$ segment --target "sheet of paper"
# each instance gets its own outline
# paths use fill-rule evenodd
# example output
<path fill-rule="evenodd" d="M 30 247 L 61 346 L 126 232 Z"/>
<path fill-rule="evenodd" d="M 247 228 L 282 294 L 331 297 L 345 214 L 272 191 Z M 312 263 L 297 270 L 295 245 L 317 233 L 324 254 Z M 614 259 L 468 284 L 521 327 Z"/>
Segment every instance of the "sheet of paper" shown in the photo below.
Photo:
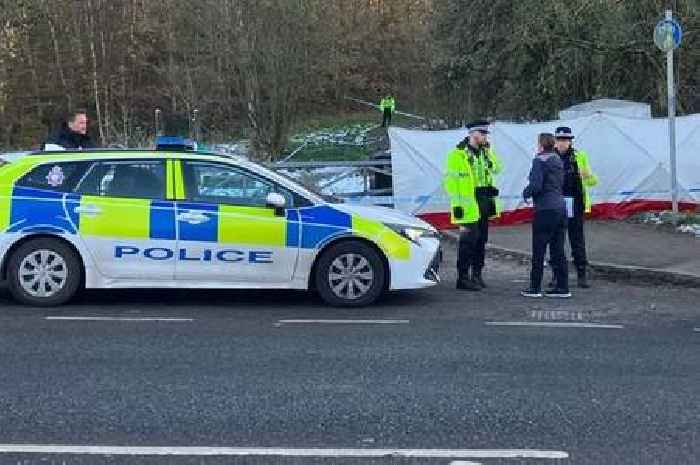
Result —
<path fill-rule="evenodd" d="M 572 197 L 564 197 L 565 200 L 567 217 L 569 218 L 573 218 L 574 216 L 574 198 Z"/>

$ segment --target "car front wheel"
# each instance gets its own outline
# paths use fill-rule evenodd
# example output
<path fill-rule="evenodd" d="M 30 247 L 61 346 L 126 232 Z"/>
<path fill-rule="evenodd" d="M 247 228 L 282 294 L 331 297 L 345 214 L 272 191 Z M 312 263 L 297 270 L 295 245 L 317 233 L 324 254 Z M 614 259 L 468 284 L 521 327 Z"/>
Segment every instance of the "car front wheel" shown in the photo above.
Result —
<path fill-rule="evenodd" d="M 66 244 L 58 240 L 46 238 L 41 238 L 28 241 L 17 249 L 10 258 L 8 266 L 8 281 L 9 289 L 14 298 L 22 303 L 37 306 L 55 306 L 65 303 L 74 296 L 78 289 L 81 281 L 81 268 L 79 260 L 74 251 Z"/>
<path fill-rule="evenodd" d="M 339 243 L 331 246 L 323 252 L 316 267 L 315 280 L 316 288 L 322 299 L 331 305 L 345 307 L 357 307 L 371 304 L 380 297 L 386 287 L 386 270 L 384 262 L 378 252 L 368 244 L 354 240 Z"/>

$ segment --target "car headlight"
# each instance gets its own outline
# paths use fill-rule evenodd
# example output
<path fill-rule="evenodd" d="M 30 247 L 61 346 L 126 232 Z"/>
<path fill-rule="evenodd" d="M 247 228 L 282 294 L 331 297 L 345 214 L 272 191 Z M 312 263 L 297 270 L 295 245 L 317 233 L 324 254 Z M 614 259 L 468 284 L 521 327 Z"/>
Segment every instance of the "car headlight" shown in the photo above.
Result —
<path fill-rule="evenodd" d="M 420 245 L 419 239 L 424 238 L 439 238 L 439 233 L 435 230 L 427 229 L 404 225 L 385 223 L 385 227 L 386 226 L 391 229 L 398 234 L 415 243 Z"/>

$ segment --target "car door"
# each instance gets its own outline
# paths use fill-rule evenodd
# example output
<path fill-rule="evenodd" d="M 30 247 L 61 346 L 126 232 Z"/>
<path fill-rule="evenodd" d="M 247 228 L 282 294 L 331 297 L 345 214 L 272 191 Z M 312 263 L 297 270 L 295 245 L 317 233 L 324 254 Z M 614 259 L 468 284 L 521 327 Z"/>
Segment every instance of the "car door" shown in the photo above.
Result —
<path fill-rule="evenodd" d="M 108 278 L 134 280 L 136 285 L 150 281 L 170 281 L 174 278 L 176 254 L 175 209 L 173 200 L 167 200 L 166 160 L 136 159 L 100 161 L 95 163 L 76 189 L 80 197 L 80 205 L 75 209 L 80 216 L 79 234 L 91 253 L 101 274 Z"/>
<path fill-rule="evenodd" d="M 281 188 L 274 182 L 229 164 L 205 161 L 181 160 L 181 166 L 185 200 L 177 202 L 177 220 L 179 257 L 176 268 L 176 279 L 181 280 L 207 282 L 213 287 L 220 283 L 226 285 L 264 283 L 284 286 L 290 283 L 295 269 L 298 253 L 298 240 L 293 240 L 298 231 L 289 234 L 285 211 L 266 206 L 266 197 L 271 192 L 281 192 Z M 293 197 L 287 192 L 287 206 L 292 207 Z M 289 228 L 296 228 L 299 224 L 295 223 Z"/>
<path fill-rule="evenodd" d="M 78 205 L 79 197 L 74 194 L 73 189 L 91 166 L 91 161 L 63 161 L 43 163 L 37 166 L 16 181 L 14 185 L 8 184 L 11 191 L 7 199 L 12 201 L 4 212 L 7 216 L 8 226 L 7 232 L 18 233 L 47 233 L 77 236 L 77 226 L 80 220 L 79 215 L 75 210 Z"/>

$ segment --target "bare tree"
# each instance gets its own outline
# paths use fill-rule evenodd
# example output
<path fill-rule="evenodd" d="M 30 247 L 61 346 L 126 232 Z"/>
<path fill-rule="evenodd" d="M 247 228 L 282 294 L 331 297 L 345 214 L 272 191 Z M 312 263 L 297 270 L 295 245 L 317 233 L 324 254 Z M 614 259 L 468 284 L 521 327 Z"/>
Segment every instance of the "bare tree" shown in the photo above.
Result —
<path fill-rule="evenodd" d="M 0 0 L 0 148 L 36 146 L 61 114 L 71 108 L 87 106 L 93 114 L 93 129 L 101 143 L 144 144 L 153 137 L 152 114 L 159 107 L 170 121 L 169 132 L 184 132 L 195 107 L 205 122 L 203 136 L 207 141 L 222 141 L 243 136 L 250 137 L 257 158 L 268 161 L 279 155 L 296 123 L 309 116 L 340 113 L 351 108 L 345 95 L 373 100 L 388 89 L 396 95 L 399 109 L 431 115 L 457 125 L 476 115 L 514 119 L 551 118 L 561 106 L 601 96 L 649 101 L 657 112 L 665 110 L 664 59 L 654 47 L 649 34 L 667 2 L 663 0 L 590 0 L 573 5 L 570 1 L 450 0 L 179 0 Z M 676 11 L 685 29 L 684 42 L 678 53 L 679 108 L 683 112 L 700 111 L 700 46 L 700 8 L 697 0 L 676 0 Z"/>

